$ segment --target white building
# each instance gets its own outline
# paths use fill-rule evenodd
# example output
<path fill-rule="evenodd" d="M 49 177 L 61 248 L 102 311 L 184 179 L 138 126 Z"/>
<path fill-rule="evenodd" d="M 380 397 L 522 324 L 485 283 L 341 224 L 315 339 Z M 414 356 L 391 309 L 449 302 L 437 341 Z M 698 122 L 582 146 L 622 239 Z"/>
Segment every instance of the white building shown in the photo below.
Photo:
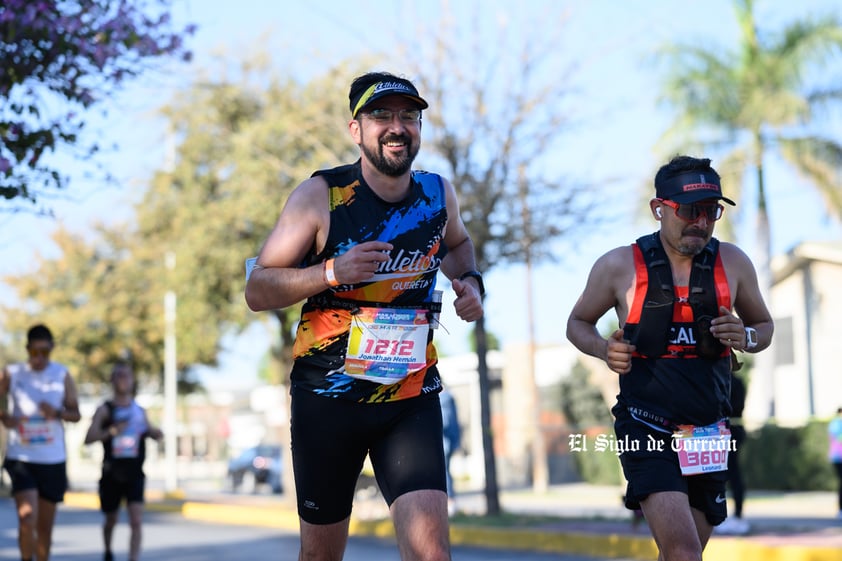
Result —
<path fill-rule="evenodd" d="M 799 426 L 814 418 L 830 418 L 842 404 L 842 371 L 834 347 L 839 343 L 837 322 L 842 314 L 842 242 L 809 243 L 799 245 L 786 254 L 777 257 L 772 263 L 773 285 L 769 303 L 775 323 L 775 331 L 771 346 L 765 352 L 771 355 L 764 364 L 770 364 L 771 373 L 753 372 L 745 412 L 746 423 L 756 425 L 771 420 L 786 426 Z"/>

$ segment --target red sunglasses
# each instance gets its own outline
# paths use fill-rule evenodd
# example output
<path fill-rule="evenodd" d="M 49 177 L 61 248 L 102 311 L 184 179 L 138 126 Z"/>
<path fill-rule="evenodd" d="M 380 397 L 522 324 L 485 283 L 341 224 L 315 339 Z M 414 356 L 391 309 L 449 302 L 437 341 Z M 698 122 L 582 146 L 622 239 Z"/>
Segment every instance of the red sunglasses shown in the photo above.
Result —
<path fill-rule="evenodd" d="M 673 209 L 676 215 L 683 220 L 690 222 L 695 222 L 700 216 L 704 215 L 709 222 L 717 221 L 723 216 L 724 208 L 721 204 L 715 203 L 700 203 L 682 204 L 666 199 L 656 199 L 661 203 Z"/>

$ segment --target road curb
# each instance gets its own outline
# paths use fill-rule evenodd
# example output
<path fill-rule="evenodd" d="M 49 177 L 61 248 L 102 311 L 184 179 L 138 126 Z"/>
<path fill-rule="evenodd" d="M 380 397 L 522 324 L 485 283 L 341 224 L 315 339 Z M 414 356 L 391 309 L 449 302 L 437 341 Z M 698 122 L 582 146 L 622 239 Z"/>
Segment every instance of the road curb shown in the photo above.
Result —
<path fill-rule="evenodd" d="M 461 523 L 451 523 L 451 544 L 566 554 L 582 554 L 602 557 L 634 559 L 644 561 L 656 558 L 658 554 L 654 541 L 648 536 L 630 536 L 613 532 L 597 533 L 473 526 Z M 147 502 L 146 509 L 150 511 L 180 512 L 185 518 L 200 521 L 274 528 L 298 532 L 298 518 L 295 512 L 286 507 L 209 503 L 163 499 Z M 714 559 L 731 559 L 767 561 L 842 561 L 842 549 L 793 544 L 768 545 L 746 538 L 713 536 L 706 548 L 704 556 Z M 361 520 L 352 518 L 350 528 L 351 535 L 385 538 L 394 538 L 394 530 L 391 520 Z M 100 504 L 95 493 L 72 492 L 65 495 L 65 503 L 76 508 L 98 509 Z"/>
<path fill-rule="evenodd" d="M 208 522 L 227 523 L 260 527 L 265 527 L 295 531 L 299 531 L 299 522 L 297 513 L 287 509 L 281 508 L 246 505 L 224 505 L 220 504 L 192 502 L 184 502 L 181 512 L 185 518 Z"/>

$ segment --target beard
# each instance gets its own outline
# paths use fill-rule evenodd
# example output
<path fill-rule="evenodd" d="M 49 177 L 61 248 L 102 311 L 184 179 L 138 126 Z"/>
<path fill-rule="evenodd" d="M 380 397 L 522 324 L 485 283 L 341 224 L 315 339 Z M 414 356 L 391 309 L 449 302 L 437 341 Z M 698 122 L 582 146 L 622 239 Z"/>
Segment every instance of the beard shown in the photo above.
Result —
<path fill-rule="evenodd" d="M 680 254 L 689 257 L 693 257 L 697 255 L 701 252 L 705 245 L 694 244 L 690 244 L 680 243 L 677 248 Z"/>
<path fill-rule="evenodd" d="M 370 150 L 363 140 L 361 144 L 361 148 L 366 158 L 370 161 L 377 171 L 387 176 L 396 177 L 402 176 L 410 170 L 413 162 L 419 151 L 420 147 L 418 144 L 413 144 L 411 139 L 403 135 L 390 135 L 383 138 L 377 145 L 376 150 Z M 402 141 L 406 143 L 406 149 L 405 154 L 394 158 L 387 157 L 383 151 L 384 144 L 393 141 Z"/>
<path fill-rule="evenodd" d="M 707 232 L 703 230 L 694 228 L 689 228 L 682 233 L 688 236 L 695 236 L 694 241 L 690 242 L 680 241 L 677 247 L 678 251 L 683 255 L 688 257 L 697 255 L 702 251 L 709 241 L 709 236 Z"/>

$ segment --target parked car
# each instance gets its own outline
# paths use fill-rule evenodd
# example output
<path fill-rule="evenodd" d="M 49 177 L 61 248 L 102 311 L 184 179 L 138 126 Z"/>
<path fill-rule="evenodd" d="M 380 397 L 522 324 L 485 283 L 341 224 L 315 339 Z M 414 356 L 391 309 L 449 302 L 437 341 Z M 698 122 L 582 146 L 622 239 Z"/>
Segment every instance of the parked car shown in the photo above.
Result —
<path fill-rule="evenodd" d="M 282 481 L 281 472 L 282 468 L 281 453 L 281 447 L 276 445 L 259 445 L 245 450 L 238 456 L 230 460 L 228 466 L 228 478 L 231 490 L 235 492 L 239 491 L 253 493 L 258 491 L 261 485 L 267 485 L 273 493 L 282 493 Z"/>

